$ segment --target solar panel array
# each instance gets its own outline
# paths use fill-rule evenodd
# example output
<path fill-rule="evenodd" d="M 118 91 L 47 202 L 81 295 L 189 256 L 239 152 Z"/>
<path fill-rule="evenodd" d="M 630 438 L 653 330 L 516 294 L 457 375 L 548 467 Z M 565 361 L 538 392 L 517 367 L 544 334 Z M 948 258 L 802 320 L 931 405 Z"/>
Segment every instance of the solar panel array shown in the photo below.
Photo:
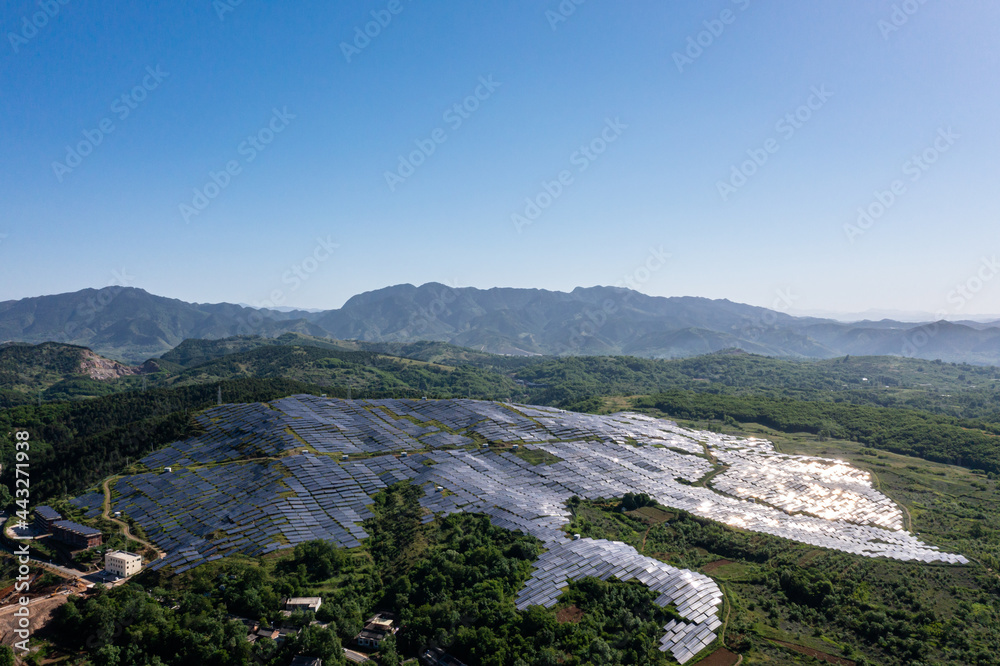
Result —
<path fill-rule="evenodd" d="M 874 489 L 868 472 L 854 468 L 843 461 L 783 455 L 771 450 L 763 450 L 756 447 L 750 450 L 726 449 L 715 452 L 719 461 L 733 466 L 728 471 L 713 478 L 711 484 L 713 488 L 739 498 L 756 498 L 790 513 L 803 513 L 830 520 L 843 520 L 851 523 L 875 526 L 895 530 L 903 530 L 902 512 L 891 500 Z"/>
<path fill-rule="evenodd" d="M 778 454 L 768 442 L 684 429 L 669 421 L 629 413 L 601 416 L 571 413 L 551 408 L 467 400 L 339 400 L 300 395 L 265 404 L 220 406 L 200 415 L 205 434 L 164 448 L 141 461 L 154 471 L 119 479 L 114 507 L 133 517 L 168 555 L 150 568 L 169 566 L 180 572 L 230 553 L 263 554 L 319 538 L 352 548 L 367 536 L 363 529 L 374 493 L 404 479 L 424 488 L 425 521 L 456 512 L 481 512 L 498 526 L 535 535 L 549 548 L 517 603 L 553 603 L 563 582 L 584 575 L 633 577 L 663 592 L 662 603 L 676 603 L 687 621 L 668 625 L 662 646 L 682 662 L 713 641 L 720 593 L 710 579 L 642 557 L 626 544 L 590 540 L 570 541 L 564 529 L 571 517 L 565 502 L 574 495 L 591 499 L 616 497 L 628 492 L 647 493 L 659 503 L 731 525 L 861 555 L 923 561 L 966 562 L 963 556 L 942 553 L 904 532 L 898 507 L 872 487 L 869 475 L 840 461 Z M 510 451 L 507 444 L 550 452 L 559 462 L 535 466 Z M 706 487 L 690 485 L 721 468 L 729 466 Z"/>
<path fill-rule="evenodd" d="M 717 584 L 706 575 L 673 567 L 652 558 L 643 556 L 624 543 L 584 538 L 552 545 L 537 561 L 535 573 L 517 597 L 516 607 L 523 610 L 531 605 L 554 606 L 567 582 L 594 575 L 604 581 L 614 577 L 621 581 L 638 580 L 660 595 L 654 602 L 662 606 L 672 604 L 690 623 L 679 623 L 673 620 L 663 628 L 668 632 L 661 640 L 661 651 L 670 651 L 679 663 L 684 663 L 715 640 L 715 631 L 721 624 L 718 614 L 723 595 Z"/>
<path fill-rule="evenodd" d="M 93 492 L 71 499 L 70 503 L 80 509 L 85 511 L 84 516 L 89 519 L 101 515 L 103 507 L 104 497 L 103 493 Z"/>

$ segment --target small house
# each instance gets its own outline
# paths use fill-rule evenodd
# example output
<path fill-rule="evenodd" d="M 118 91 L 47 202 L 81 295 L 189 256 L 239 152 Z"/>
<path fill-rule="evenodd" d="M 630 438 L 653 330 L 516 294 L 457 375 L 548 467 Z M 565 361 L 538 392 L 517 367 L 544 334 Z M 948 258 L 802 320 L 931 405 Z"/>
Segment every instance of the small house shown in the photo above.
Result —
<path fill-rule="evenodd" d="M 322 660 L 317 658 L 299 655 L 293 658 L 289 666 L 322 666 Z"/>
<path fill-rule="evenodd" d="M 355 641 L 359 646 L 378 649 L 387 637 L 395 634 L 398 630 L 395 620 L 395 615 L 387 612 L 380 612 L 369 619 L 362 630 L 356 637 Z"/>
<path fill-rule="evenodd" d="M 280 633 L 277 629 L 271 628 L 260 627 L 255 633 L 257 638 L 268 638 L 273 640 L 277 640 L 280 635 Z"/>

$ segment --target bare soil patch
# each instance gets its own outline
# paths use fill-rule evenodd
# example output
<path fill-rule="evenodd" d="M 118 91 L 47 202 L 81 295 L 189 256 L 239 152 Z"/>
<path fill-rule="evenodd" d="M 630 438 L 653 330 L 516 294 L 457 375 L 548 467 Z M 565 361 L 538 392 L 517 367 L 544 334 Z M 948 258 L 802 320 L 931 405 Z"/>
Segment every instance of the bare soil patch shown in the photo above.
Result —
<path fill-rule="evenodd" d="M 579 623 L 583 616 L 583 611 L 574 605 L 558 610 L 556 616 L 558 623 Z"/>
<path fill-rule="evenodd" d="M 675 518 L 675 514 L 663 510 L 656 507 L 648 506 L 628 512 L 628 515 L 637 517 L 652 525 L 660 524 L 666 522 Z"/>
<path fill-rule="evenodd" d="M 733 564 L 733 562 L 729 560 L 725 559 L 721 559 L 707 564 L 701 567 L 704 573 L 710 573 L 721 567 L 729 564 Z"/>
<path fill-rule="evenodd" d="M 732 652 L 725 648 L 720 648 L 694 665 L 695 666 L 736 666 L 742 662 L 742 657 L 738 654 Z"/>
<path fill-rule="evenodd" d="M 769 639 L 774 643 L 805 655 L 810 656 L 823 661 L 840 666 L 856 666 L 855 662 L 845 658 L 832 655 L 808 647 L 774 639 Z"/>
<path fill-rule="evenodd" d="M 32 635 L 43 629 L 51 620 L 55 609 L 67 602 L 68 597 L 62 593 L 35 601 L 29 604 L 31 629 Z M 0 610 L 0 643 L 11 646 L 20 639 L 14 631 L 17 627 L 19 618 L 13 612 L 20 606 L 14 603 Z"/>

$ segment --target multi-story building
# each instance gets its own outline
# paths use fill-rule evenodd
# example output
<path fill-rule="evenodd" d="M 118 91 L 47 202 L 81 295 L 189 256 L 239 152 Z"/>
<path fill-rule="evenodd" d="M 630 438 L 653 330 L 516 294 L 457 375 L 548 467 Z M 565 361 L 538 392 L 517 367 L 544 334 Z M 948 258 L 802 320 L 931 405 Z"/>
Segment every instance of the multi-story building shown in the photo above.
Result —
<path fill-rule="evenodd" d="M 82 549 L 91 548 L 101 545 L 102 541 L 102 534 L 99 530 L 70 521 L 65 520 L 61 520 L 52 523 L 52 533 L 54 538 L 67 544 Z"/>
<path fill-rule="evenodd" d="M 112 551 L 105 554 L 105 570 L 112 574 L 121 578 L 127 578 L 139 572 L 142 568 L 142 559 L 140 555 L 135 554 L 123 551 Z"/>
<path fill-rule="evenodd" d="M 53 523 L 62 520 L 62 516 L 50 506 L 36 506 L 34 511 L 35 517 L 34 525 L 40 531 L 44 533 L 48 533 L 52 532 L 52 527 Z"/>

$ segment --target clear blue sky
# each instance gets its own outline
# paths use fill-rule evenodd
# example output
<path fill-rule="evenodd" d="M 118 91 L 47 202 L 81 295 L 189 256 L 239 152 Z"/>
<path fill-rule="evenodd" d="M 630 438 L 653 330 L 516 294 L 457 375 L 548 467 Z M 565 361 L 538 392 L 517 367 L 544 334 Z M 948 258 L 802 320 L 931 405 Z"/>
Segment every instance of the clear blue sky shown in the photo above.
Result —
<path fill-rule="evenodd" d="M 417 0 L 271 3 L 259 0 L 158 3 L 9 0 L 0 8 L 0 300 L 120 283 L 188 301 L 264 303 L 319 308 L 337 307 L 355 293 L 403 282 L 564 289 L 629 280 L 649 295 L 700 295 L 788 309 L 777 293 L 791 294 L 791 310 L 857 311 L 875 307 L 966 314 L 1000 312 L 1000 281 L 982 261 L 997 254 L 1000 88 L 997 84 L 1000 5 L 977 1 L 896 3 L 881 0 L 660 2 L 587 0 L 562 17 L 559 2 L 430 3 Z M 879 213 L 876 190 L 894 198 L 878 218 L 858 224 L 859 206 Z M 435 147 L 411 173 L 398 162 L 419 147 Z M 925 153 L 934 164 L 907 162 Z M 533 212 L 526 197 L 548 206 Z"/>

